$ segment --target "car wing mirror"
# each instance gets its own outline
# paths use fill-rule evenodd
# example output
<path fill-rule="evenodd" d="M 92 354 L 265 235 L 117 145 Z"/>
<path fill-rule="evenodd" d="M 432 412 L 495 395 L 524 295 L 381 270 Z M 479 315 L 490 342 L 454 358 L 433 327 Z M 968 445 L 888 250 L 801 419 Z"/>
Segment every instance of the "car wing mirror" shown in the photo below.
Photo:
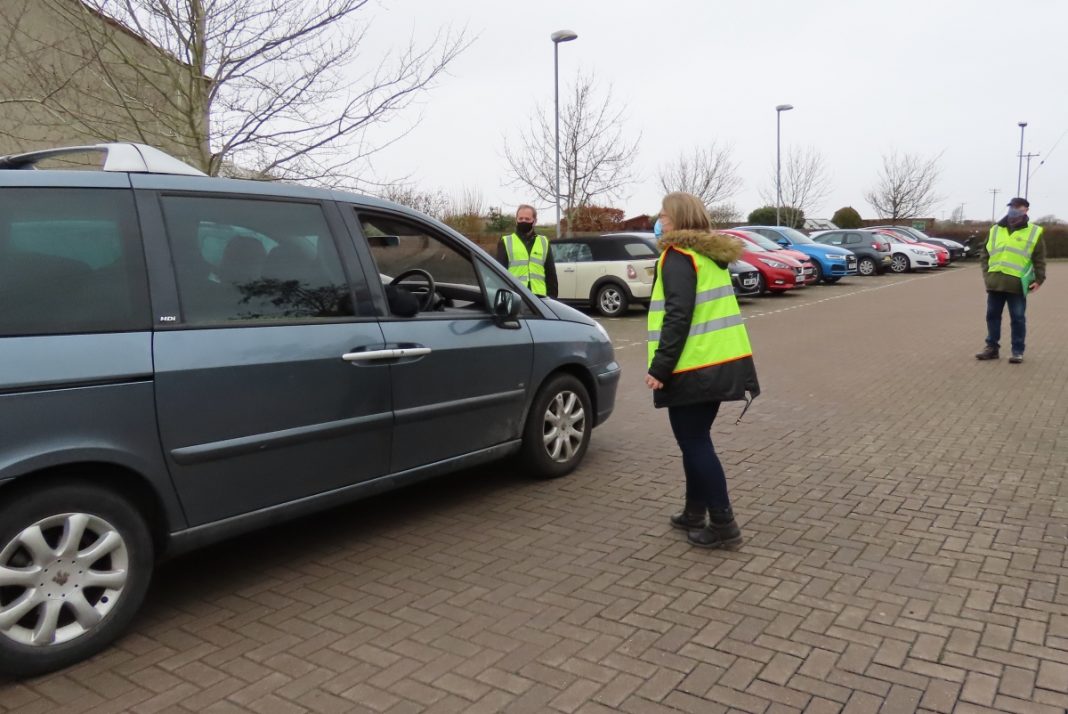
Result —
<path fill-rule="evenodd" d="M 503 288 L 498 289 L 494 297 L 493 308 L 493 314 L 496 322 L 499 327 L 510 329 L 518 329 L 520 325 L 518 318 L 521 307 L 520 297 L 512 291 Z"/>

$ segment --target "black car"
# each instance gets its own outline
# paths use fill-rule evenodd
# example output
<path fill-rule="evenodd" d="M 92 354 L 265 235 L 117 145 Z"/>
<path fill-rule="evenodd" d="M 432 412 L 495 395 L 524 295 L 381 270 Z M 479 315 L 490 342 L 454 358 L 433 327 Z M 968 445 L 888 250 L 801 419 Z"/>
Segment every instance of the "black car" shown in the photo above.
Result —
<path fill-rule="evenodd" d="M 745 296 L 758 294 L 760 289 L 759 285 L 760 273 L 754 266 L 747 262 L 742 260 L 738 260 L 729 264 L 729 269 L 736 296 Z"/>
<path fill-rule="evenodd" d="M 818 243 L 842 247 L 854 253 L 857 258 L 857 270 L 859 275 L 866 276 L 881 274 L 891 267 L 892 259 L 889 240 L 873 231 L 856 229 L 838 229 L 813 233 L 810 237 Z"/>
<path fill-rule="evenodd" d="M 868 228 L 890 231 L 908 237 L 921 242 L 942 247 L 949 251 L 949 263 L 968 257 L 969 248 L 962 243 L 949 239 L 932 237 L 917 229 L 907 226 L 872 226 Z"/>

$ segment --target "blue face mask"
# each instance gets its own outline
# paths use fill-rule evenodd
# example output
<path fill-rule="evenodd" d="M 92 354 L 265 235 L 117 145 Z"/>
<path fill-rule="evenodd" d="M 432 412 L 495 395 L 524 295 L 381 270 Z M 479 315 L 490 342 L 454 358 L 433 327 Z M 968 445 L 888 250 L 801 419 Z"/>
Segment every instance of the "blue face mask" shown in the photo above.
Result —
<path fill-rule="evenodd" d="M 663 235 L 663 231 L 661 222 L 659 217 L 654 224 L 653 229 L 654 236 L 659 239 Z"/>
<path fill-rule="evenodd" d="M 1007 213 L 1008 217 L 1014 219 L 1018 219 L 1025 215 L 1024 211 L 1018 208 L 1010 207 Z"/>

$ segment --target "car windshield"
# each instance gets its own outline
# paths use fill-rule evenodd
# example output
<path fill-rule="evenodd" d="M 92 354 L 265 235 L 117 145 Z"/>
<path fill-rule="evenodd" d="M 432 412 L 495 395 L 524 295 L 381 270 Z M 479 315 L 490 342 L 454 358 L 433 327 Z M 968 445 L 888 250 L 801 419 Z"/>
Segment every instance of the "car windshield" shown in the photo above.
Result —
<path fill-rule="evenodd" d="M 930 237 L 922 231 L 914 228 L 908 227 L 904 227 L 904 230 L 917 239 L 921 241 L 926 240 Z"/>
<path fill-rule="evenodd" d="M 806 235 L 795 229 L 787 227 L 780 227 L 775 229 L 790 239 L 793 243 L 800 244 L 814 244 L 815 242 Z"/>
<path fill-rule="evenodd" d="M 771 251 L 782 250 L 782 247 L 770 239 L 760 234 L 750 231 L 738 231 L 739 234 L 743 234 L 749 241 L 758 246 L 763 251 Z"/>

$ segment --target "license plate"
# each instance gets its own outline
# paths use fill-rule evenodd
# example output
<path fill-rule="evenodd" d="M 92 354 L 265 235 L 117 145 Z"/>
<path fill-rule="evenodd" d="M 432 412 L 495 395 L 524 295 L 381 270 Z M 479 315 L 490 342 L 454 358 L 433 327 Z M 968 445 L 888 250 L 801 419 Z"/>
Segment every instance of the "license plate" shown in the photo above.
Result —
<path fill-rule="evenodd" d="M 758 282 L 754 279 L 750 278 L 742 281 L 743 286 L 747 287 L 751 287 L 757 283 Z"/>

